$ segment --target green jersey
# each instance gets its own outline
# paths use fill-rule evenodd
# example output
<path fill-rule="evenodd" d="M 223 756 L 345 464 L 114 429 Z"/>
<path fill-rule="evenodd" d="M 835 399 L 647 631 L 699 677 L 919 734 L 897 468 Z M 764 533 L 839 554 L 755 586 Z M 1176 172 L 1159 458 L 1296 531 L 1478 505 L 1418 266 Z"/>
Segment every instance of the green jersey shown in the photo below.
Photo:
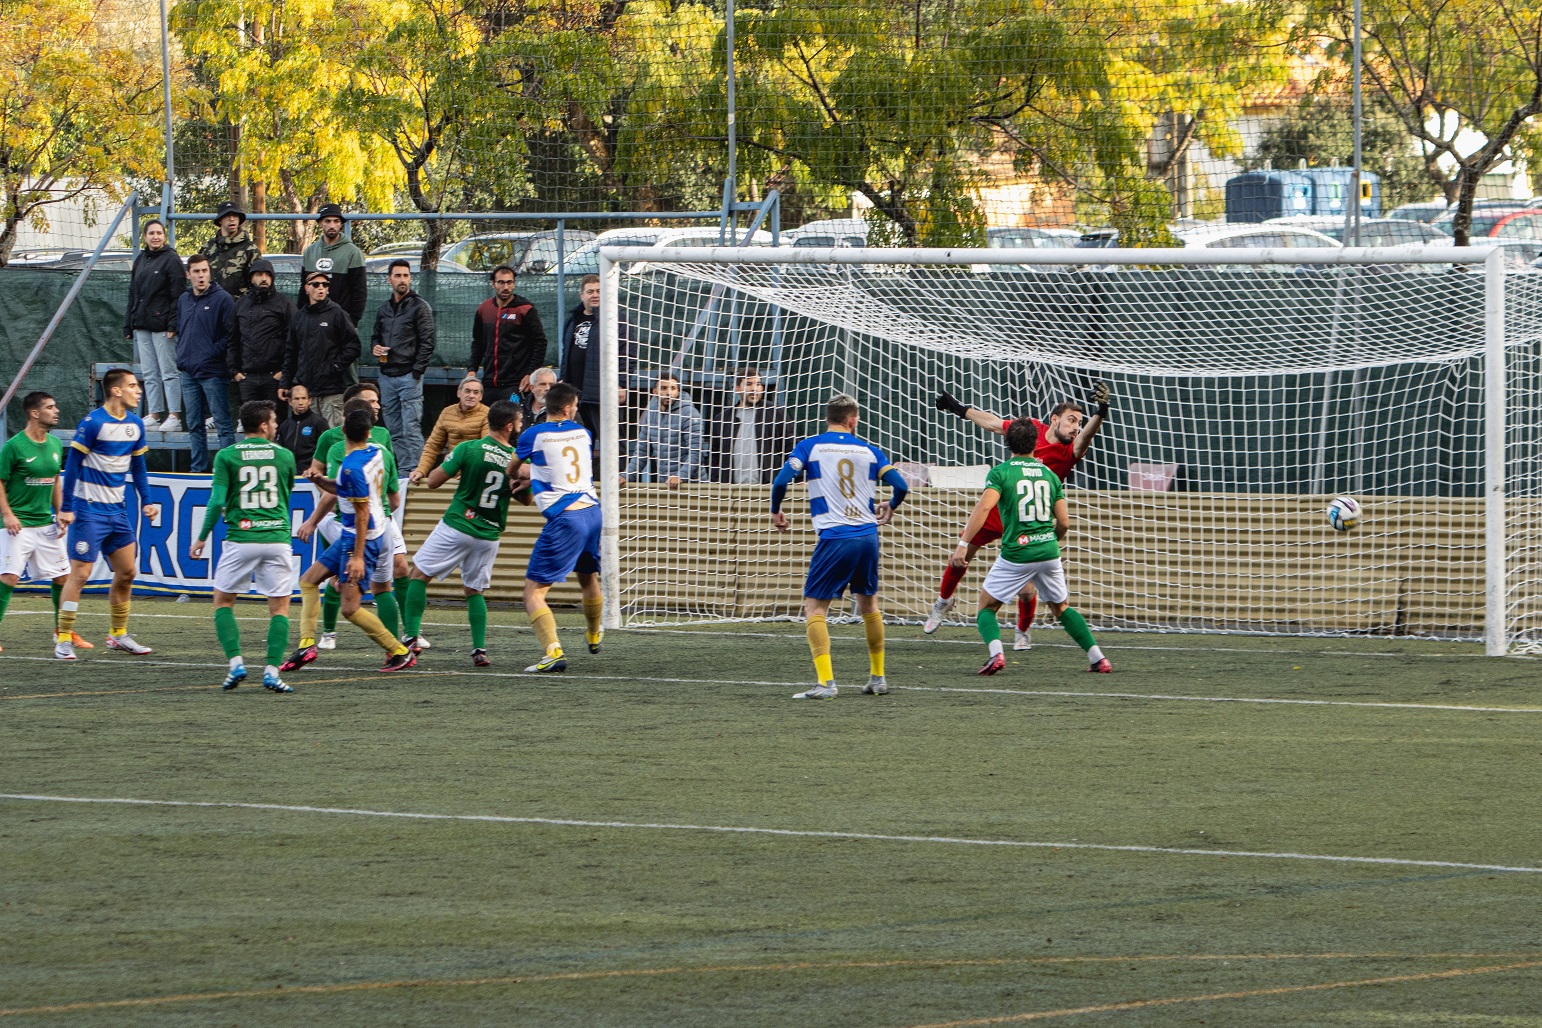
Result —
<path fill-rule="evenodd" d="M 462 533 L 479 539 L 496 540 L 506 525 L 509 502 L 511 496 L 509 466 L 515 455 L 515 449 L 489 436 L 459 443 L 441 467 L 449 475 L 459 475 L 458 487 L 442 520 L 448 526 Z"/>
<path fill-rule="evenodd" d="M 392 451 L 389 446 L 380 443 L 375 433 L 385 433 L 384 429 L 376 427 L 371 434 L 371 443 L 381 448 L 385 474 L 382 493 L 382 500 L 388 510 L 392 509 L 386 498 L 399 490 L 399 470 Z M 346 453 L 346 440 L 340 440 L 323 452 L 318 446 L 317 455 L 325 454 L 326 474 L 335 481 Z M 327 433 L 323 433 L 322 440 L 326 438 Z"/>
<path fill-rule="evenodd" d="M 346 440 L 342 427 L 330 427 L 318 437 L 313 459 L 329 463 L 329 454 L 334 446 L 343 446 Z M 371 430 L 369 442 L 383 449 L 388 456 L 394 453 L 389 432 L 382 426 L 374 426 Z M 335 478 L 335 470 L 328 473 Z M 340 450 L 338 459 L 340 463 L 342 455 Z"/>
<path fill-rule="evenodd" d="M 294 453 L 274 442 L 259 438 L 250 438 L 218 451 L 213 461 L 211 494 L 199 540 L 206 539 L 222 513 L 227 526 L 226 541 L 246 543 L 288 543 L 291 538 L 290 499 L 296 471 Z"/>
<path fill-rule="evenodd" d="M 52 524 L 54 520 L 53 492 L 63 464 L 63 447 L 60 440 L 49 434 L 42 443 L 33 442 L 23 431 L 10 438 L 0 449 L 0 479 L 4 484 L 8 504 L 19 522 L 26 527 L 38 527 Z"/>
<path fill-rule="evenodd" d="M 1059 558 L 1060 550 L 1054 528 L 1054 506 L 1064 496 L 1062 484 L 1057 475 L 1034 457 L 1015 456 L 1010 460 L 993 468 L 986 476 L 986 488 L 999 492 L 998 510 L 1003 527 L 1000 553 L 1003 558 L 1017 564 L 1034 563 Z"/>

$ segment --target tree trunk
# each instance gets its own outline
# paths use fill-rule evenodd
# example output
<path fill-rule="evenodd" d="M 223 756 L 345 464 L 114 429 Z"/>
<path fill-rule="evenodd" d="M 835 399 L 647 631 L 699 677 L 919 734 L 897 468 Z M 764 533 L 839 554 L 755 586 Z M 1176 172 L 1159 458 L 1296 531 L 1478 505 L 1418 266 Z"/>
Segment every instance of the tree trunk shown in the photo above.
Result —
<path fill-rule="evenodd" d="M 260 180 L 256 180 L 251 183 L 253 213 L 259 214 L 267 213 L 267 200 L 266 183 Z M 252 236 L 254 243 L 260 252 L 266 252 L 267 230 L 268 221 L 252 221 Z"/>
<path fill-rule="evenodd" d="M 1458 186 L 1457 210 L 1454 216 L 1453 228 L 1455 246 L 1470 246 L 1470 237 L 1472 209 L 1478 183 L 1481 173 L 1477 165 L 1467 164 L 1460 167 L 1457 180 Z"/>

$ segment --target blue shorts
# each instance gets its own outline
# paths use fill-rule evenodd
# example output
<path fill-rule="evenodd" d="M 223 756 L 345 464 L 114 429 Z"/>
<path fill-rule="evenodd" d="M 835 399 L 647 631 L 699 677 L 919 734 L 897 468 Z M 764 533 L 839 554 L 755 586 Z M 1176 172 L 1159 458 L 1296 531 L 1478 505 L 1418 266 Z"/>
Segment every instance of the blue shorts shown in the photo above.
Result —
<path fill-rule="evenodd" d="M 855 595 L 876 595 L 878 583 L 879 540 L 876 532 L 861 536 L 819 539 L 812 556 L 804 590 L 805 597 L 821 600 L 838 600 L 849 585 Z"/>
<path fill-rule="evenodd" d="M 600 567 L 601 507 L 595 505 L 582 509 L 564 511 L 546 522 L 532 550 L 526 574 L 527 579 L 543 586 L 565 581 L 574 570 L 582 574 L 599 573 Z"/>
<path fill-rule="evenodd" d="M 74 519 L 67 529 L 66 546 L 68 556 L 71 560 L 94 564 L 100 555 L 109 555 L 136 542 L 136 535 L 127 509 L 109 513 L 97 513 L 77 508 Z"/>
<path fill-rule="evenodd" d="M 339 583 L 347 583 L 346 568 L 353 551 L 355 543 L 354 533 L 343 532 L 316 560 L 339 578 Z M 355 584 L 367 585 L 370 576 L 378 561 L 381 539 L 366 539 L 364 550 L 364 582 Z"/>

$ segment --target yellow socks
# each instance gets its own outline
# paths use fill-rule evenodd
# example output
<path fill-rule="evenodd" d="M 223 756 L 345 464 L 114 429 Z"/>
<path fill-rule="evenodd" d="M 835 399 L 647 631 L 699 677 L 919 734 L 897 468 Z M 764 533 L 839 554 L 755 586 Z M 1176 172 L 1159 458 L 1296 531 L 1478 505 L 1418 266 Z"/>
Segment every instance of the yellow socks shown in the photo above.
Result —
<path fill-rule="evenodd" d="M 586 597 L 582 600 L 587 629 L 586 634 L 586 642 L 592 645 L 600 642 L 602 631 L 603 597 L 592 598 Z"/>
<path fill-rule="evenodd" d="M 300 648 L 306 648 L 315 645 L 321 602 L 320 587 L 301 580 L 300 587 L 302 595 L 301 615 Z"/>
<path fill-rule="evenodd" d="M 542 607 L 529 614 L 533 629 L 547 656 L 561 656 L 563 652 L 559 640 L 555 623 L 554 617 L 548 607 Z"/>
<path fill-rule="evenodd" d="M 833 681 L 833 672 L 830 654 L 831 645 L 826 615 L 815 615 L 808 618 L 807 625 L 807 638 L 816 671 L 816 679 L 822 685 Z"/>
<path fill-rule="evenodd" d="M 62 601 L 57 616 L 56 642 L 68 642 L 72 640 L 72 635 L 78 612 L 79 604 L 75 601 Z"/>
<path fill-rule="evenodd" d="M 122 603 L 110 603 L 110 634 L 114 636 L 126 635 L 131 602 L 126 601 Z"/>
<path fill-rule="evenodd" d="M 885 656 L 884 650 L 885 634 L 882 612 L 875 611 L 872 613 L 863 615 L 863 619 L 870 664 L 870 675 L 883 677 Z"/>
<path fill-rule="evenodd" d="M 398 640 L 392 634 L 374 613 L 362 607 L 350 614 L 345 615 L 350 622 L 359 628 L 388 654 L 394 656 L 408 652 L 407 647 Z"/>

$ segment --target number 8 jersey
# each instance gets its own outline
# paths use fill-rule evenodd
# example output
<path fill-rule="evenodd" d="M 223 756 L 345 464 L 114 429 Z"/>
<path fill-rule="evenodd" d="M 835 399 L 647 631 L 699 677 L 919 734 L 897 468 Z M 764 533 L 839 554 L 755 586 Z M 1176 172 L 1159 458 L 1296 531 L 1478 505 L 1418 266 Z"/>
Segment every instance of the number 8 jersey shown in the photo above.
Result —
<path fill-rule="evenodd" d="M 219 450 L 213 462 L 209 511 L 223 508 L 228 541 L 246 543 L 288 543 L 291 538 L 290 501 L 296 467 L 293 453 L 274 442 L 262 439 L 249 439 Z M 212 525 L 206 523 L 205 534 Z"/>
<path fill-rule="evenodd" d="M 1055 559 L 1061 555 L 1054 529 L 1054 506 L 1064 495 L 1061 479 L 1037 458 L 1018 456 L 991 469 L 986 478 L 986 488 L 995 490 L 1001 495 L 997 505 L 1003 527 L 1000 554 L 1002 558 L 1016 564 L 1029 564 Z"/>
<path fill-rule="evenodd" d="M 577 421 L 544 422 L 525 430 L 517 440 L 516 456 L 530 464 L 532 497 L 537 508 L 549 519 L 572 507 L 580 508 L 599 503 L 593 481 L 591 458 L 592 436 Z"/>
<path fill-rule="evenodd" d="M 828 431 L 798 442 L 784 466 L 798 476 L 807 475 L 812 522 L 821 539 L 863 536 L 877 533 L 875 505 L 877 483 L 892 467 L 885 455 L 876 447 L 847 432 Z"/>

